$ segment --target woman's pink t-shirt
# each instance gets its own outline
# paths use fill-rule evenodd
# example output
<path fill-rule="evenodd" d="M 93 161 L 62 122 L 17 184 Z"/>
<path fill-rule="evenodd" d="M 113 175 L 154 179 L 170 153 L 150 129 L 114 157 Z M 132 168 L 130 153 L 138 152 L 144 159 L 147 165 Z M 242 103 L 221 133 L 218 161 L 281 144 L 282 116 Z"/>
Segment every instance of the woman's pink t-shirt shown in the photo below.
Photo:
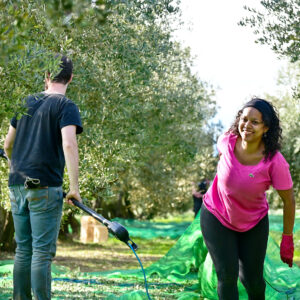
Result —
<path fill-rule="evenodd" d="M 288 164 L 280 152 L 277 152 L 272 159 L 266 162 L 262 160 L 256 165 L 244 165 L 239 162 L 234 153 L 234 148 L 238 137 L 232 133 L 222 134 L 217 143 L 218 150 L 221 155 L 220 160 L 218 164 L 217 173 L 211 186 L 204 196 L 203 200 L 208 210 L 225 226 L 233 230 L 241 232 L 247 231 L 256 225 L 267 213 L 269 208 L 265 192 L 271 185 L 278 190 L 289 190 L 293 185 Z"/>

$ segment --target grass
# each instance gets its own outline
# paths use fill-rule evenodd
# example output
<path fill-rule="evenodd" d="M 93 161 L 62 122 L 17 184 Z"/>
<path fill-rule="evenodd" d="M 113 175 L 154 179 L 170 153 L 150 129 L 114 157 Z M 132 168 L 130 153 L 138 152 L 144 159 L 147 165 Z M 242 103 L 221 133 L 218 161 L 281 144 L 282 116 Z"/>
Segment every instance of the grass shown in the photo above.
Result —
<path fill-rule="evenodd" d="M 116 270 L 141 269 L 134 255 L 127 245 L 112 237 L 110 237 L 107 241 L 97 244 L 92 243 L 86 244 L 81 243 L 77 240 L 70 242 L 58 242 L 57 252 L 54 261 L 55 265 L 66 267 L 69 270 L 66 276 L 70 279 L 77 278 L 79 272 L 96 272 Z M 52 286 L 53 300 L 68 299 L 104 299 L 112 294 L 117 297 L 133 291 L 145 291 L 144 283 L 142 279 L 126 279 L 118 278 L 110 279 L 106 277 L 96 277 L 101 284 L 97 284 L 92 281 L 86 284 L 80 283 L 61 281 L 54 281 Z M 138 238 L 133 238 L 134 242 L 139 246 L 138 255 L 142 262 L 145 268 L 163 257 L 176 242 L 175 240 L 164 238 L 158 238 L 149 240 Z M 158 278 L 151 278 L 151 283 L 154 283 L 149 288 L 149 292 L 153 300 L 176 299 L 175 294 L 180 293 L 196 282 L 184 282 L 179 285 L 170 284 L 165 286 L 164 281 Z M 0 282 L 0 300 L 6 300 L 11 299 L 12 289 L 12 279 L 2 279 Z M 294 260 L 300 267 L 300 231 L 294 236 L 295 246 L 295 253 Z M 0 260 L 13 259 L 13 253 L 0 252 Z M 278 232 L 270 232 L 270 235 L 279 243 L 282 234 Z M 179 222 L 183 220 L 179 217 L 177 218 L 168 218 L 168 222 Z M 192 296 L 188 299 L 199 299 L 199 296 Z M 162 222 L 166 219 L 157 219 L 156 222 Z M 188 220 L 190 216 L 184 216 L 184 221 Z"/>
<path fill-rule="evenodd" d="M 114 238 L 110 237 L 107 241 L 100 244 L 83 244 L 78 241 L 70 242 L 58 242 L 57 253 L 53 264 L 60 266 L 67 267 L 69 271 L 66 276 L 71 279 L 77 277 L 79 272 L 94 272 L 121 269 L 140 269 L 138 262 L 129 247 Z M 105 299 L 111 294 L 117 297 L 133 291 L 145 291 L 143 280 L 127 279 L 118 278 L 110 279 L 98 276 L 97 279 L 101 284 L 94 284 L 92 280 L 90 284 L 79 284 L 74 282 L 54 281 L 52 285 L 53 300 L 64 299 L 87 299 Z M 144 268 L 163 257 L 176 242 L 175 240 L 165 239 L 146 240 L 139 238 L 133 238 L 134 242 L 139 245 L 138 255 L 142 262 Z M 187 287 L 191 286 L 191 282 L 185 282 L 179 285 L 170 284 L 166 285 L 159 278 L 151 279 L 151 285 L 148 290 L 153 300 L 176 299 L 175 294 L 181 292 Z M 6 300 L 11 299 L 12 287 L 12 280 L 2 280 L 0 283 L 0 300 Z M 0 254 L 0 259 L 13 259 L 13 253 L 1 253 Z"/>
<path fill-rule="evenodd" d="M 117 270 L 140 269 L 140 265 L 129 247 L 117 239 L 110 237 L 106 242 L 82 244 L 77 240 L 70 242 L 58 241 L 56 256 L 53 262 L 56 265 L 69 268 L 67 275 L 68 278 L 77 278 L 79 272 L 96 272 Z M 145 292 L 144 281 L 141 279 L 125 279 L 119 278 L 109 279 L 105 277 L 98 277 L 97 280 L 101 282 L 101 285 L 93 284 L 79 284 L 74 282 L 56 281 L 52 282 L 52 291 L 53 295 L 52 299 L 105 299 L 108 295 L 112 294 L 117 297 L 133 291 L 138 291 Z M 137 253 L 145 268 L 162 258 L 177 241 L 166 238 L 149 239 L 133 238 L 133 240 L 139 247 Z M 151 279 L 151 284 L 155 284 L 149 287 L 149 292 L 154 300 L 175 299 L 174 293 L 178 293 L 184 290 L 184 288 L 190 286 L 191 282 L 182 283 L 181 285 L 165 284 L 159 278 Z M 11 299 L 12 287 L 12 280 L 0 280 L 0 300 L 6 300 Z M 0 260 L 13 259 L 13 253 L 0 252 Z M 172 222 L 181 222 L 179 218 Z"/>
<path fill-rule="evenodd" d="M 110 237 L 107 241 L 100 244 L 95 244 L 91 243 L 87 244 L 83 244 L 78 241 L 70 242 L 66 243 L 58 242 L 57 254 L 54 260 L 56 264 L 68 267 L 72 270 L 76 270 L 82 272 L 104 271 L 116 269 L 135 269 L 140 267 L 134 255 L 129 247 L 120 241 Z M 163 239 L 147 240 L 139 238 L 133 238 L 134 242 L 139 246 L 137 253 L 142 262 L 143 266 L 146 267 L 163 257 L 176 242 L 175 240 L 167 239 Z"/>
<path fill-rule="evenodd" d="M 109 280 L 101 279 L 101 285 L 89 284 L 81 284 L 69 282 L 60 282 L 54 281 L 52 284 L 52 300 L 75 300 L 105 299 L 109 296 L 120 297 L 125 294 L 140 291 L 140 295 L 144 297 L 138 299 L 145 299 L 145 289 L 143 283 L 135 283 L 129 284 L 125 287 L 123 287 L 121 282 Z M 183 291 L 187 285 L 176 286 L 172 285 L 166 286 L 152 286 L 148 289 L 152 299 L 159 300 L 170 299 L 168 300 L 176 299 L 175 295 Z M 2 280 L 0 290 L 0 300 L 11 300 L 12 288 L 12 280 Z M 131 295 L 128 296 L 127 300 L 131 300 Z M 195 299 L 199 299 L 199 295 L 197 298 L 191 298 L 191 300 Z M 117 297 L 112 299 L 118 299 Z"/>

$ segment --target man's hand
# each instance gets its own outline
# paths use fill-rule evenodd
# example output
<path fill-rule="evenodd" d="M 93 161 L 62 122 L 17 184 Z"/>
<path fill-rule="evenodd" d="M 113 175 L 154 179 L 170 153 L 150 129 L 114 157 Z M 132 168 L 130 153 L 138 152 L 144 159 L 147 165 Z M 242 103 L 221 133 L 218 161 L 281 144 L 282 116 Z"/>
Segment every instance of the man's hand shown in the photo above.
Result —
<path fill-rule="evenodd" d="M 67 194 L 65 198 L 66 203 L 73 205 L 74 205 L 72 201 L 71 200 L 71 199 L 75 199 L 82 203 L 82 201 L 79 191 L 74 190 L 70 190 Z"/>
<path fill-rule="evenodd" d="M 196 198 L 200 198 L 204 196 L 203 195 L 199 190 L 199 192 L 195 191 L 193 191 L 192 195 L 196 197 Z"/>

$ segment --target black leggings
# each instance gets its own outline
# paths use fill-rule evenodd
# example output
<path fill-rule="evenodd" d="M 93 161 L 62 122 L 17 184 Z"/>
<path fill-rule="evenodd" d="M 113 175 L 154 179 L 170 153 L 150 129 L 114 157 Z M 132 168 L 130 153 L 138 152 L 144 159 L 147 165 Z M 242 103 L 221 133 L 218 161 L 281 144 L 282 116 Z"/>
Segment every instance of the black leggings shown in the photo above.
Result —
<path fill-rule="evenodd" d="M 218 280 L 218 290 L 219 300 L 236 300 L 239 298 L 237 284 L 238 276 L 247 291 L 249 300 L 265 300 L 265 282 L 263 276 L 263 268 L 267 245 L 269 230 L 268 214 L 254 227 L 248 231 L 244 232 L 240 232 L 234 231 L 222 225 L 216 217 L 208 211 L 203 203 L 201 210 L 201 216 L 200 220 L 201 228 L 204 240 L 215 267 Z"/>

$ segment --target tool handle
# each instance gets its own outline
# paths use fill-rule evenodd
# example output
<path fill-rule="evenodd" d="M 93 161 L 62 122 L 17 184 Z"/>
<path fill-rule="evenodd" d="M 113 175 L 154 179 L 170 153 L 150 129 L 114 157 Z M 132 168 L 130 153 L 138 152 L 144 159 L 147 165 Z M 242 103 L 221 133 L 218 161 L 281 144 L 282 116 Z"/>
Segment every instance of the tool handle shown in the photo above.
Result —
<path fill-rule="evenodd" d="M 96 213 L 96 212 L 82 203 L 77 200 L 73 198 L 69 200 L 71 200 L 73 204 L 94 218 L 107 227 L 108 231 L 112 234 L 118 239 L 123 242 L 130 247 L 131 247 L 135 250 L 139 249 L 138 248 L 137 244 L 136 244 L 130 239 L 129 234 L 126 228 L 122 225 L 117 222 L 113 221 L 113 222 L 106 219 L 101 215 Z M 63 197 L 65 198 L 67 194 L 63 191 Z"/>
<path fill-rule="evenodd" d="M 101 223 L 107 227 L 112 223 L 106 219 L 102 216 L 98 214 L 93 210 L 82 203 L 75 199 L 71 199 L 71 200 L 75 206 L 76 206 L 85 212 L 93 217 Z"/>

